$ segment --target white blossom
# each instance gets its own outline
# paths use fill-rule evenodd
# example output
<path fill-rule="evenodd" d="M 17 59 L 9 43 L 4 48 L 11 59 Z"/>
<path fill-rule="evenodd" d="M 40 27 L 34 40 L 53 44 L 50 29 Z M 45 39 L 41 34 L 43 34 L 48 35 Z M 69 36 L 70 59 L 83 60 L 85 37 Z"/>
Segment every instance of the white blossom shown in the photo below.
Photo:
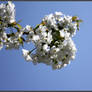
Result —
<path fill-rule="evenodd" d="M 15 22 L 15 5 L 10 1 L 8 1 L 8 5 L 6 6 L 6 10 L 8 14 L 6 15 L 9 16 L 9 22 L 11 23 Z"/>
<path fill-rule="evenodd" d="M 25 29 L 23 29 L 27 32 L 31 31 L 31 29 L 30 25 L 26 25 Z"/>
<path fill-rule="evenodd" d="M 7 4 L 1 4 L 0 7 L 0 16 L 2 20 L 6 23 L 11 23 L 15 22 L 15 5 L 10 1 L 9 0 Z"/>
<path fill-rule="evenodd" d="M 4 43 L 0 42 L 0 51 L 3 47 L 3 44 Z"/>
<path fill-rule="evenodd" d="M 29 51 L 25 49 L 22 49 L 23 54 L 24 58 L 28 61 L 32 61 L 32 59 L 30 55 L 29 56 Z"/>
<path fill-rule="evenodd" d="M 60 16 L 64 14 L 61 12 L 55 12 L 56 17 L 57 16 Z"/>
<path fill-rule="evenodd" d="M 43 51 L 44 49 L 47 53 L 50 49 L 50 48 L 46 43 L 43 47 Z"/>
<path fill-rule="evenodd" d="M 33 36 L 32 40 L 35 41 L 39 40 L 39 38 L 40 40 L 39 35 L 33 35 Z"/>

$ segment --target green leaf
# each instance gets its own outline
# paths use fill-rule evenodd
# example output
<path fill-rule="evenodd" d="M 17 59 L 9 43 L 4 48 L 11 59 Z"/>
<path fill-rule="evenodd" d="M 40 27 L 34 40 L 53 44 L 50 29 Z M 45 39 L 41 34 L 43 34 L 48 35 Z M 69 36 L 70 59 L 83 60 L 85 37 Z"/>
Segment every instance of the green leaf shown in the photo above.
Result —
<path fill-rule="evenodd" d="M 1 20 L 0 23 L 1 24 L 2 24 Z"/>
<path fill-rule="evenodd" d="M 63 56 L 65 57 L 62 59 L 63 63 L 66 59 L 66 56 Z"/>
<path fill-rule="evenodd" d="M 0 22 L 2 19 L 0 15 L 0 17 Z"/>
<path fill-rule="evenodd" d="M 20 24 L 16 24 L 21 31 L 22 27 Z"/>
<path fill-rule="evenodd" d="M 77 22 L 77 30 L 79 30 L 79 22 Z"/>
<path fill-rule="evenodd" d="M 81 20 L 76 20 L 76 22 L 83 22 L 83 20 L 79 19 Z"/>
<path fill-rule="evenodd" d="M 1 39 L 0 42 L 2 42 Z"/>
<path fill-rule="evenodd" d="M 45 21 L 42 21 L 41 24 L 44 25 L 46 24 Z"/>
<path fill-rule="evenodd" d="M 73 16 L 72 19 L 72 21 L 76 21 L 78 17 L 77 16 Z"/>
<path fill-rule="evenodd" d="M 20 44 L 24 45 L 23 44 L 23 40 L 20 36 L 18 39 Z"/>
<path fill-rule="evenodd" d="M 39 25 L 38 23 L 34 29 L 35 30 L 38 28 L 40 24 Z"/>
<path fill-rule="evenodd" d="M 80 20 L 82 19 L 78 20 L 76 20 L 77 24 L 77 30 L 79 30 L 79 24 L 84 21 Z"/>
<path fill-rule="evenodd" d="M 53 60 L 54 64 L 58 64 L 58 61 L 55 59 Z"/>
<path fill-rule="evenodd" d="M 7 41 L 5 42 L 9 42 L 8 38 L 4 39 Z"/>

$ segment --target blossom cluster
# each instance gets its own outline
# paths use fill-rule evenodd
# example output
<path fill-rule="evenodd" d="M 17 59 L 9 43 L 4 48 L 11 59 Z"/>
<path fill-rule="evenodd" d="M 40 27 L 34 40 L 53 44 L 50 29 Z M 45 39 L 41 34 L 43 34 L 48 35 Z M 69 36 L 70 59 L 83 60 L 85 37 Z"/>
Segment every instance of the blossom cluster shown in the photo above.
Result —
<path fill-rule="evenodd" d="M 23 32 L 19 31 L 23 28 L 16 22 L 15 17 L 15 5 L 10 1 L 9 0 L 7 4 L 2 4 L 4 3 L 0 4 L 0 49 L 2 49 L 4 45 L 6 48 L 7 49 L 18 49 L 22 43 L 22 36 Z"/>
<path fill-rule="evenodd" d="M 51 14 L 47 15 L 43 18 L 41 23 L 36 26 L 33 30 L 28 28 L 32 28 L 28 25 L 24 28 L 29 30 L 25 30 L 29 32 L 29 34 L 27 36 L 27 41 L 29 42 L 33 42 L 35 45 L 35 53 L 31 53 L 33 52 L 25 49 L 21 50 L 23 51 L 23 55 L 24 57 L 27 61 L 31 61 L 35 64 L 39 63 L 43 63 L 47 65 L 51 65 L 53 69 L 59 69 L 66 66 L 66 65 L 70 63 L 70 61 L 74 59 L 75 57 L 76 52 L 77 50 L 73 41 L 72 38 L 76 33 L 77 30 L 79 30 L 79 23 L 82 21 L 76 16 L 67 16 L 60 12 L 55 12 L 55 14 Z"/>
<path fill-rule="evenodd" d="M 46 15 L 42 20 L 40 24 L 36 25 L 36 27 L 34 28 L 29 25 L 25 25 L 27 26 L 23 28 L 19 23 L 19 22 L 20 21 L 16 22 L 15 15 L 15 5 L 10 1 L 9 0 L 7 4 L 0 4 L 0 49 L 2 49 L 5 45 L 6 49 L 19 49 L 20 46 L 23 46 L 24 43 L 28 43 L 32 42 L 34 45 L 35 46 L 34 49 L 30 50 L 22 49 L 23 55 L 26 61 L 31 61 L 34 63 L 32 64 L 43 63 L 47 65 L 51 65 L 53 69 L 60 69 L 70 63 L 70 61 L 74 59 L 77 51 L 76 47 L 72 39 L 72 38 L 76 33 L 77 30 L 79 30 L 79 25 L 82 20 L 81 20 L 76 16 L 72 16 L 66 15 L 61 12 L 56 12 L 53 14 Z"/>

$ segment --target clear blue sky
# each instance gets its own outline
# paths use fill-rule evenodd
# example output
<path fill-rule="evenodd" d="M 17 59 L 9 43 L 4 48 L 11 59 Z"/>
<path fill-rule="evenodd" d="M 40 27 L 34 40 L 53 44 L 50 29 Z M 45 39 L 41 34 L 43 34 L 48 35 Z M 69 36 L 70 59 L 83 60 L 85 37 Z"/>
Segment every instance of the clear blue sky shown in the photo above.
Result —
<path fill-rule="evenodd" d="M 39 64 L 35 66 L 30 62 L 26 62 L 22 56 L 22 54 L 21 50 L 15 50 L 9 51 L 11 50 L 5 51 L 7 50 L 3 49 L 0 51 L 0 90 L 92 90 L 92 40 L 92 15 L 92 2 L 83 2 L 85 1 L 79 2 L 81 1 L 77 2 L 62 2 L 64 1 L 58 2 L 40 2 L 24 1 L 20 1 L 18 2 L 14 2 L 14 3 L 16 6 L 16 19 L 18 20 L 22 19 L 21 25 L 24 27 L 28 24 L 34 26 L 40 23 L 42 18 L 47 14 L 52 13 L 56 12 L 54 11 L 58 11 L 62 12 L 67 15 L 76 15 L 80 17 L 84 22 L 80 24 L 80 30 L 73 39 L 76 45 L 78 52 L 77 50 L 76 58 L 75 60 L 71 62 L 71 64 L 64 68 L 60 70 L 57 70 L 53 71 L 51 67 L 43 64 Z M 25 48 L 29 49 L 33 47 L 29 44 L 30 45 L 25 45 Z"/>

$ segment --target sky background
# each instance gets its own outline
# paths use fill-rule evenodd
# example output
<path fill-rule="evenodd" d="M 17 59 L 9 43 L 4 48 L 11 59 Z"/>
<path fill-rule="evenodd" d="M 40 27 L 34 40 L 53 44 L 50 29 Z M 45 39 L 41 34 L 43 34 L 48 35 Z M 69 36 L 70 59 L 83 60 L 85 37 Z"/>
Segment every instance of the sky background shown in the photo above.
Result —
<path fill-rule="evenodd" d="M 25 2 L 21 1 L 17 2 L 18 1 L 14 1 L 14 3 L 16 7 L 16 20 L 18 20 L 22 19 L 22 22 L 20 23 L 24 28 L 27 24 L 34 27 L 35 25 L 40 23 L 42 18 L 46 15 L 52 13 L 53 13 L 56 11 L 62 12 L 67 15 L 72 15 L 72 16 L 76 15 L 80 17 L 79 18 L 83 20 L 83 23 L 81 23 L 80 28 L 80 30 L 73 39 L 75 44 L 76 44 L 77 51 L 75 60 L 72 61 L 71 64 L 66 67 L 59 70 L 52 70 L 51 66 L 48 66 L 44 64 L 39 64 L 35 66 L 32 62 L 26 62 L 23 57 L 22 54 L 21 49 L 19 50 L 8 50 L 2 49 L 0 52 L 0 90 L 92 90 L 92 40 L 92 2 L 82 1 L 77 2 L 69 1 L 71 2 L 65 1 L 55 1 L 47 2 L 49 1 L 44 2 L 38 1 L 40 2 L 24 1 Z M 25 48 L 28 49 L 32 49 L 32 47 L 29 43 L 29 45 L 25 45 Z"/>

